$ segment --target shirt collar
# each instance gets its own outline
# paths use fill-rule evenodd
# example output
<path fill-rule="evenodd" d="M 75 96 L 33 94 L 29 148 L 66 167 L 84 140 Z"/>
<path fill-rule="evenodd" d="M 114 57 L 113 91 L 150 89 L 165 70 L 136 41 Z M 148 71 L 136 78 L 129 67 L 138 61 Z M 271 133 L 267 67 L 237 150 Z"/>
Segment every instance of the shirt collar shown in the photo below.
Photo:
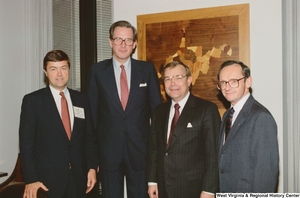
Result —
<path fill-rule="evenodd" d="M 233 107 L 235 111 L 236 114 L 238 114 L 246 102 L 249 97 L 250 97 L 250 93 L 247 93 L 240 101 L 233 106 L 232 104 L 231 107 Z"/>
<path fill-rule="evenodd" d="M 181 101 L 177 102 L 176 102 L 172 100 L 172 106 L 173 108 L 175 104 L 178 103 L 180 106 L 180 110 L 181 112 L 184 107 L 190 95 L 190 93 L 189 91 L 186 95 Z"/>
<path fill-rule="evenodd" d="M 60 93 L 61 91 L 60 91 L 54 88 L 53 86 L 49 85 L 49 87 L 51 91 L 52 94 L 55 98 L 60 97 Z M 65 95 L 69 94 L 67 87 L 65 87 L 64 90 L 62 90 L 62 92 L 64 92 Z"/>
<path fill-rule="evenodd" d="M 131 58 L 128 58 L 125 63 L 122 64 L 120 63 L 113 57 L 112 60 L 113 58 L 113 66 L 118 69 L 120 69 L 120 65 L 124 65 L 125 71 L 131 64 Z"/>

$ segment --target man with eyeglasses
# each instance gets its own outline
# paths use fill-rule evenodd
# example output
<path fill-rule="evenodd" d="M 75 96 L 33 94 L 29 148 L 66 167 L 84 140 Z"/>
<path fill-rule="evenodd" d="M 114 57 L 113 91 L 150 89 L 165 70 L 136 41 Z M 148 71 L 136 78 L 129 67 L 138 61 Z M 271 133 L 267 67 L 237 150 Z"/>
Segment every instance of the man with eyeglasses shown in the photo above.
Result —
<path fill-rule="evenodd" d="M 229 60 L 222 64 L 218 73 L 218 88 L 224 96 L 231 104 L 231 108 L 224 113 L 221 126 L 221 132 L 219 156 L 219 165 L 220 187 L 220 192 L 245 193 L 251 193 L 249 192 L 260 193 L 275 192 L 277 185 L 279 166 L 279 160 L 277 136 L 277 125 L 271 113 L 262 105 L 254 99 L 249 90 L 252 84 L 252 78 L 250 75 L 250 70 L 246 65 L 239 61 Z"/>
<path fill-rule="evenodd" d="M 190 88 L 192 81 L 192 77 L 189 67 L 179 62 L 175 61 L 169 63 L 164 67 L 162 75 L 166 92 L 171 99 L 156 108 L 151 125 L 151 130 L 148 149 L 147 168 L 148 193 L 150 198 L 213 198 L 218 189 L 218 168 L 217 161 L 220 121 L 221 121 L 217 106 L 213 103 L 196 97 L 190 93 Z"/>
<path fill-rule="evenodd" d="M 119 198 L 124 197 L 124 176 L 126 176 L 127 193 L 127 197 L 134 198 L 147 198 L 147 185 L 145 176 L 148 135 L 150 131 L 150 118 L 156 106 L 161 103 L 161 98 L 157 73 L 152 63 L 133 59 L 131 56 L 137 44 L 137 31 L 129 22 L 121 20 L 112 24 L 109 31 L 110 35 L 109 40 L 113 55 L 111 59 L 104 60 L 92 66 L 89 81 L 89 86 L 88 93 L 98 140 L 100 168 L 100 177 L 102 188 L 103 198 Z"/>

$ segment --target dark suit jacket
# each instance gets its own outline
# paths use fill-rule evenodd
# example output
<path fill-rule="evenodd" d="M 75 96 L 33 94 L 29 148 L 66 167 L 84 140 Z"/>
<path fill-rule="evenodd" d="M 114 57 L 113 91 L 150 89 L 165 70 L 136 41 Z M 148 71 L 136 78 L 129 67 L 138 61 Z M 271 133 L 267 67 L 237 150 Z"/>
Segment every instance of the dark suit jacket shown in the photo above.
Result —
<path fill-rule="evenodd" d="M 124 150 L 126 146 L 131 164 L 135 170 L 145 170 L 146 164 L 146 159 L 148 136 L 150 129 L 150 122 L 151 114 L 157 105 L 161 103 L 161 97 L 159 89 L 159 81 L 153 64 L 143 61 L 131 59 L 131 81 L 129 97 L 126 110 L 123 110 L 118 93 L 114 72 L 112 59 L 108 59 L 93 65 L 91 69 L 89 87 L 88 92 L 92 108 L 93 118 L 96 125 L 100 155 L 100 169 L 115 171 L 120 167 Z"/>
<path fill-rule="evenodd" d="M 244 193 L 251 192 L 275 192 L 277 185 L 279 166 L 279 160 L 277 136 L 277 126 L 274 119 L 268 110 L 255 100 L 252 95 L 251 95 L 246 102 L 235 121 L 227 137 L 225 144 L 223 145 L 225 121 L 229 111 L 225 112 L 222 123 L 221 130 L 219 161 L 220 188 L 221 192 L 231 192 L 235 193 L 240 192 Z"/>
<path fill-rule="evenodd" d="M 71 164 L 73 176 L 76 183 L 76 194 L 80 197 L 84 197 L 86 187 L 87 173 L 90 168 L 96 169 L 98 164 L 97 157 L 97 149 L 90 109 L 87 97 L 82 93 L 69 89 L 70 94 L 73 106 L 84 108 L 85 119 L 74 117 L 74 123 L 70 142 L 65 131 L 55 102 L 49 86 L 24 96 L 22 106 L 19 131 L 21 164 L 23 177 L 26 184 L 38 181 L 42 182 L 49 190 L 49 197 L 61 197 L 66 189 L 69 169 L 69 164 Z"/>
<path fill-rule="evenodd" d="M 147 159 L 147 182 L 158 182 L 159 195 L 161 195 L 163 184 L 165 181 L 167 194 L 171 198 L 180 198 L 184 197 L 193 198 L 199 198 L 201 191 L 205 191 L 215 193 L 218 189 L 218 174 L 217 155 L 220 121 L 220 117 L 217 106 L 213 103 L 190 95 L 187 101 L 176 125 L 169 148 L 166 149 L 168 122 L 171 101 L 164 103 L 156 108 L 152 124 L 149 145 L 149 153 Z"/>

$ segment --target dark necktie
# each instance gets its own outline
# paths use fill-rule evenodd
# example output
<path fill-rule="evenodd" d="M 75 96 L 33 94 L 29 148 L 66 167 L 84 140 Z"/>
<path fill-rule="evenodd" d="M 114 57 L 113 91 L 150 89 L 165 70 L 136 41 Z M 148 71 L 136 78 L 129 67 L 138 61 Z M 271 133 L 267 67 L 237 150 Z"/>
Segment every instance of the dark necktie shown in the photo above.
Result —
<path fill-rule="evenodd" d="M 232 118 L 235 111 L 234 110 L 232 106 L 230 109 L 230 111 L 227 118 L 226 122 L 225 135 L 225 141 L 231 128 L 232 122 Z"/>
<path fill-rule="evenodd" d="M 166 147 L 168 148 L 169 146 L 173 135 L 174 129 L 179 118 L 180 114 L 179 110 L 180 106 L 177 102 L 174 106 L 175 110 L 173 119 L 172 120 L 170 132 L 168 140 Z"/>
<path fill-rule="evenodd" d="M 124 68 L 124 65 L 122 65 L 120 66 L 122 70 L 120 76 L 120 81 L 121 97 L 121 103 L 124 111 L 125 111 L 127 102 L 128 100 L 129 93 L 127 79 L 126 72 Z"/>
<path fill-rule="evenodd" d="M 70 117 L 68 107 L 67 101 L 65 97 L 64 92 L 60 92 L 61 98 L 61 115 L 63 124 L 66 132 L 69 139 L 71 138 L 71 128 Z"/>

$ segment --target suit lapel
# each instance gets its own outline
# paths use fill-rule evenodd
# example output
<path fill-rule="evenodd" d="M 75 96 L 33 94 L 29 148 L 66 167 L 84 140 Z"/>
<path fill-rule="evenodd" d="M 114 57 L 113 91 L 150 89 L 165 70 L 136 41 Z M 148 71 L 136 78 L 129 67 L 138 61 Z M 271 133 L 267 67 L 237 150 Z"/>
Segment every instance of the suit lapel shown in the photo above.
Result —
<path fill-rule="evenodd" d="M 60 116 L 55 102 L 53 96 L 49 87 L 49 86 L 44 89 L 44 91 L 43 98 L 45 106 L 45 109 L 49 116 L 50 120 L 52 120 L 52 123 L 59 129 L 55 131 L 62 133 L 61 132 L 61 131 L 65 132 L 65 130 Z M 63 133 L 63 135 L 67 138 L 68 138 L 66 133 Z"/>
<path fill-rule="evenodd" d="M 131 76 L 130 89 L 129 96 L 127 104 L 126 109 L 133 103 L 134 105 L 134 100 L 136 100 L 135 96 L 137 95 L 136 92 L 138 91 L 139 87 L 140 80 L 143 75 L 143 73 L 141 73 L 141 69 L 136 63 L 134 59 L 131 59 Z"/>
<path fill-rule="evenodd" d="M 223 147 L 224 141 L 225 129 L 226 119 L 229 113 L 229 108 L 224 114 L 222 118 L 221 127 L 220 126 L 221 131 L 220 136 L 220 149 L 224 148 Z"/>
<path fill-rule="evenodd" d="M 171 101 L 168 101 L 166 105 L 162 106 L 165 108 L 161 110 L 159 116 L 160 116 L 159 119 L 161 120 L 162 124 L 162 130 L 160 130 L 164 133 L 161 134 L 162 136 L 163 141 L 164 139 L 164 146 L 166 146 L 167 140 L 168 128 L 168 124 L 171 104 L 172 104 Z"/>
<path fill-rule="evenodd" d="M 111 95 L 106 97 L 113 99 L 118 105 L 119 103 L 120 108 L 123 110 L 122 106 L 118 92 L 117 86 L 116 83 L 116 78 L 120 78 L 116 76 L 115 75 L 112 60 L 112 58 L 110 62 L 109 60 L 105 66 L 104 64 L 103 70 L 103 74 L 100 76 L 104 78 L 104 80 L 103 80 L 108 87 L 110 91 L 106 94 L 110 94 Z"/>
<path fill-rule="evenodd" d="M 183 110 L 182 111 L 175 128 L 173 133 L 172 140 L 170 144 L 170 146 L 171 148 L 173 143 L 174 144 L 179 136 L 183 133 L 186 132 L 187 125 L 189 120 L 191 120 L 192 115 L 193 116 L 195 108 L 195 99 L 193 95 L 191 93 L 185 105 Z"/>
<path fill-rule="evenodd" d="M 253 96 L 251 94 L 250 96 L 244 105 L 231 128 L 229 133 L 227 137 L 224 145 L 221 144 L 221 150 L 222 150 L 226 149 L 233 139 L 237 134 L 239 129 L 243 124 L 250 114 L 251 108 L 253 104 L 254 100 Z M 224 137 L 225 127 L 225 123 L 226 121 L 224 120 L 222 123 L 222 137 Z M 225 114 L 223 119 L 227 119 L 226 118 L 228 113 L 228 111 L 227 109 L 226 116 L 225 118 Z M 224 142 L 222 141 L 221 141 L 222 143 Z"/>
<path fill-rule="evenodd" d="M 77 119 L 75 117 L 74 106 L 79 107 L 81 107 L 78 100 L 80 99 L 75 97 L 74 98 L 73 90 L 68 89 L 69 91 L 70 97 L 72 102 L 73 108 L 73 113 L 74 119 L 72 120 L 74 120 L 72 129 L 72 133 L 71 140 L 74 139 L 74 135 L 75 137 L 77 133 L 76 128 L 77 130 Z"/>

